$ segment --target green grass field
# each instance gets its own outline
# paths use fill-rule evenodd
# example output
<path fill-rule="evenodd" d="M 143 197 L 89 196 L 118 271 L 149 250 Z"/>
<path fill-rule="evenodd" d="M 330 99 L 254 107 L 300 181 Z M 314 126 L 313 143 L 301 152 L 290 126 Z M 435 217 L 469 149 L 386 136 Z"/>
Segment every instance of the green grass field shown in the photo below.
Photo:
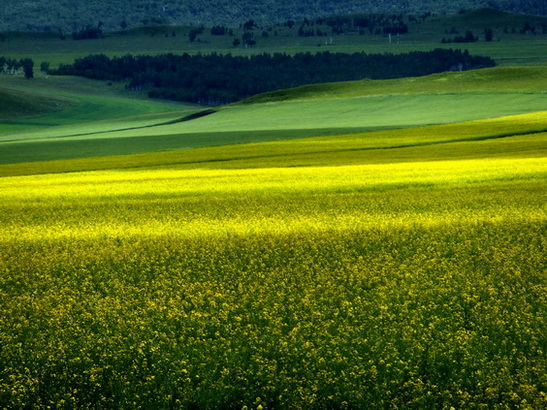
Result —
<path fill-rule="evenodd" d="M 315 85 L 261 95 L 192 120 L 182 121 L 208 107 L 148 100 L 117 85 L 75 78 L 38 76 L 33 80 L 0 75 L 0 408 L 325 408 L 358 409 L 505 408 L 538 409 L 547 407 L 546 347 L 547 279 L 547 66 L 537 65 L 441 74 L 418 78 Z M 508 59 L 522 57 L 505 48 Z"/>
<path fill-rule="evenodd" d="M 33 81 L 5 81 L 6 87 L 58 98 L 70 98 L 77 103 L 65 110 L 40 116 L 0 121 L 0 163 L 9 163 L 129 154 L 233 144 L 357 133 L 376 130 L 404 128 L 484 119 L 547 110 L 547 69 L 541 66 L 524 68 L 500 68 L 459 73 L 448 73 L 410 79 L 358 82 L 302 87 L 297 89 L 267 94 L 252 98 L 248 102 L 223 107 L 215 113 L 192 121 L 171 123 L 203 109 L 195 106 L 136 99 L 128 92 L 100 84 L 91 95 L 88 91 L 91 81 L 71 79 L 72 93 L 52 90 L 52 85 L 66 82 L 64 78 L 38 78 Z M 535 126 L 534 131 L 543 129 Z"/>
<path fill-rule="evenodd" d="M 106 33 L 103 39 L 73 41 L 70 36 L 63 41 L 53 33 L 5 33 L 5 39 L 0 44 L 0 55 L 15 58 L 32 57 L 38 66 L 42 62 L 49 62 L 53 68 L 62 63 L 72 63 L 75 58 L 101 53 L 111 56 L 119 56 L 127 54 L 196 53 L 217 53 L 241 55 L 282 52 L 287 53 L 327 51 L 335 52 L 404 53 L 411 51 L 428 51 L 438 47 L 467 49 L 473 54 L 490 56 L 500 64 L 509 66 L 547 64 L 547 47 L 546 36 L 542 31 L 519 33 L 527 22 L 534 26 L 546 24 L 547 18 L 536 16 L 524 16 L 497 12 L 490 9 L 456 16 L 431 16 L 423 22 L 408 22 L 409 33 L 392 39 L 391 44 L 387 35 L 369 34 L 363 35 L 353 32 L 323 37 L 301 37 L 297 35 L 301 22 L 290 29 L 282 24 L 257 28 L 254 32 L 257 44 L 249 48 L 233 46 L 233 39 L 242 37 L 243 29 L 233 28 L 234 36 L 212 36 L 207 28 L 199 37 L 199 41 L 190 42 L 188 37 L 191 27 L 168 26 L 135 28 L 122 33 Z M 461 36 L 470 29 L 479 39 L 477 43 L 451 44 L 441 44 L 442 38 L 450 38 L 456 35 L 447 33 L 453 30 Z M 484 42 L 484 28 L 491 28 L 494 33 L 494 42 Z M 332 28 L 326 25 L 313 27 L 331 33 Z M 263 37 L 262 32 L 267 32 L 269 37 Z M 331 36 L 333 41 L 328 47 L 325 42 L 330 43 Z"/>

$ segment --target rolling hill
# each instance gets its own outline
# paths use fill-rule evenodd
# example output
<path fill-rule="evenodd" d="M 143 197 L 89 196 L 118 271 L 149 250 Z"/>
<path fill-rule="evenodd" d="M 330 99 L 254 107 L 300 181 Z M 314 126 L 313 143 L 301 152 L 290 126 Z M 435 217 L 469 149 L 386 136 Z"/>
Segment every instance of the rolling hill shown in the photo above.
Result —
<path fill-rule="evenodd" d="M 65 109 L 73 103 L 69 99 L 46 97 L 48 96 L 38 96 L 30 91 L 26 92 L 0 88 L 0 121 L 4 120 L 8 120 L 12 121 L 21 118 L 43 115 L 56 111 L 60 111 Z"/>
<path fill-rule="evenodd" d="M 358 409 L 363 408 L 546 408 L 546 363 L 547 129 L 547 64 L 542 21 L 519 33 L 528 20 L 517 18 L 506 28 L 506 14 L 484 10 L 453 17 L 426 18 L 399 44 L 384 33 L 341 33 L 332 49 L 390 51 L 429 50 L 439 45 L 439 37 L 490 23 L 497 41 L 469 43 L 472 54 L 479 50 L 503 59 L 495 68 L 398 79 L 317 84 L 258 95 L 241 102 L 215 108 L 147 99 L 142 90 L 130 91 L 121 83 L 39 73 L 31 81 L 10 73 L 0 77 L 0 408 L 246 408 Z M 318 48 L 317 40 L 298 36 L 287 27 L 251 49 L 233 47 L 231 36 L 214 42 L 212 33 L 191 44 L 186 36 L 191 28 L 165 26 L 114 33 L 92 41 L 70 40 L 51 33 L 11 33 L 0 37 L 0 55 L 34 56 L 57 65 L 95 50 L 113 55 L 135 51 L 237 52 L 243 55 L 280 51 L 291 53 Z M 80 3 L 59 1 L 56 10 L 73 9 L 67 22 L 90 16 Z M 109 2 L 113 22 L 126 2 Z M 195 2 L 194 16 L 206 17 L 205 2 Z M 305 2 L 302 13 L 324 2 Z"/>
<path fill-rule="evenodd" d="M 11 121 L 0 121 L 0 163 L 12 163 L 141 153 L 278 140 L 293 140 L 297 138 L 355 134 L 359 138 L 367 138 L 367 132 L 463 122 L 546 111 L 547 69 L 543 67 L 499 68 L 486 70 L 446 73 L 423 77 L 392 80 L 321 84 L 259 95 L 240 103 L 219 108 L 208 115 L 188 121 L 180 121 L 202 111 L 202 107 L 128 98 L 123 90 L 117 91 L 110 86 L 89 80 L 72 78 L 68 83 L 63 77 L 38 78 L 32 84 L 21 79 L 17 87 L 43 91 L 54 97 L 68 95 L 79 103 L 62 111 L 26 119 L 21 119 L 15 124 Z M 55 85 L 72 83 L 73 93 L 55 90 Z M 528 129 L 523 122 L 519 127 L 526 132 L 544 130 L 543 125 L 533 125 Z M 92 84 L 102 84 L 95 89 L 95 96 L 85 92 Z M 486 135 L 481 131 L 480 136 L 505 134 L 500 130 Z M 507 132 L 520 133 L 517 128 Z"/>
<path fill-rule="evenodd" d="M 547 14 L 545 3 L 540 0 L 525 0 L 517 2 L 506 0 L 475 1 L 465 0 L 435 1 L 422 0 L 409 2 L 405 0 L 382 2 L 368 0 L 350 1 L 334 1 L 330 0 L 287 2 L 276 0 L 258 2 L 246 0 L 228 1 L 214 1 L 206 0 L 194 1 L 182 0 L 158 1 L 142 0 L 136 1 L 128 0 L 109 2 L 102 0 L 84 1 L 80 0 L 64 1 L 45 0 L 38 2 L 24 2 L 13 0 L 5 0 L 0 7 L 0 31 L 11 30 L 61 30 L 68 32 L 103 23 L 106 30 L 111 31 L 120 29 L 122 22 L 132 27 L 148 24 L 206 25 L 225 24 L 235 27 L 250 19 L 265 24 L 316 17 L 354 13 L 421 14 L 430 12 L 440 14 L 455 13 L 463 9 L 470 10 L 488 6 L 514 12 L 530 14 Z"/>

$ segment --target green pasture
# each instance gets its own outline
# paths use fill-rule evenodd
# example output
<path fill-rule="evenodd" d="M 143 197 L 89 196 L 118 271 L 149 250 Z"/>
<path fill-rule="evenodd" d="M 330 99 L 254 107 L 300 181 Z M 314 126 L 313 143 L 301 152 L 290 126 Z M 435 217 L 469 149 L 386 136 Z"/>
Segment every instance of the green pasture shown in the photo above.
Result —
<path fill-rule="evenodd" d="M 367 33 L 363 35 L 353 32 L 323 37 L 298 37 L 299 22 L 291 29 L 283 25 L 261 27 L 254 30 L 257 45 L 249 48 L 232 46 L 234 38 L 240 38 L 244 31 L 240 28 L 233 28 L 234 36 L 213 36 L 206 27 L 198 41 L 190 42 L 187 36 L 192 27 L 168 26 L 153 26 L 137 28 L 117 33 L 106 33 L 102 39 L 73 41 L 70 35 L 63 40 L 53 33 L 5 33 L 0 45 L 0 55 L 15 58 L 33 58 L 38 67 L 41 62 L 49 62 L 53 68 L 62 63 L 72 63 L 75 58 L 101 53 L 110 56 L 119 56 L 127 54 L 196 53 L 216 53 L 239 55 L 282 52 L 287 53 L 328 51 L 332 52 L 403 53 L 414 51 L 428 51 L 438 47 L 468 49 L 471 53 L 493 57 L 500 65 L 534 65 L 547 63 L 547 36 L 539 31 L 534 33 L 519 33 L 526 23 L 536 26 L 547 23 L 547 18 L 502 13 L 491 10 L 484 10 L 456 16 L 433 16 L 420 23 L 408 22 L 409 34 L 390 37 L 386 35 Z M 453 44 L 441 44 L 441 39 L 465 34 L 470 29 L 479 39 L 477 43 Z M 494 30 L 494 42 L 484 42 L 485 27 Z M 325 25 L 313 27 L 326 32 L 332 29 Z M 265 31 L 268 37 L 262 36 Z"/>
<path fill-rule="evenodd" d="M 472 159 L 483 158 L 496 158 L 543 157 L 547 148 L 547 111 L 529 114 L 452 124 L 330 136 L 283 139 L 268 142 L 231 144 L 219 146 L 145 153 L 130 155 L 108 155 L 76 159 L 40 161 L 0 165 L 0 176 L 19 175 L 96 170 L 142 168 L 165 168 L 190 169 L 197 168 L 220 169 L 242 169 L 246 168 L 349 165 L 440 160 L 458 158 Z M 131 139 L 134 148 L 140 142 L 143 148 L 150 147 L 149 139 L 144 137 Z M 102 140 L 103 148 L 111 150 L 112 145 L 106 145 L 111 141 L 113 145 L 119 140 Z M 253 134 L 239 133 L 239 138 L 245 143 L 245 137 L 252 138 Z M 63 146 L 60 142 L 51 146 L 62 150 Z M 92 139 L 84 147 L 91 149 Z M 228 134 L 231 138 L 236 138 L 238 133 Z M 170 136 L 166 136 L 164 141 L 169 141 Z M 96 153 L 102 151 L 95 148 Z M 85 144 L 85 140 L 78 143 Z"/>
<path fill-rule="evenodd" d="M 76 58 L 81 58 L 91 54 L 104 54 L 110 57 L 122 56 L 128 54 L 139 55 L 143 54 L 150 55 L 169 53 L 177 54 L 218 53 L 244 56 L 265 53 L 282 53 L 295 54 L 301 52 L 315 53 L 324 51 L 346 53 L 363 52 L 371 54 L 392 53 L 396 54 L 417 51 L 429 51 L 437 48 L 466 49 L 472 54 L 492 57 L 500 66 L 528 66 L 542 64 L 547 64 L 547 49 L 545 36 L 510 39 L 494 43 L 443 44 L 435 41 L 431 42 L 413 41 L 402 39 L 399 44 L 390 44 L 388 38 L 375 39 L 368 42 L 363 41 L 358 35 L 348 35 L 332 45 L 318 47 L 317 43 L 310 43 L 310 39 L 303 42 L 285 40 L 281 45 L 277 44 L 256 46 L 251 49 L 236 48 L 228 44 L 224 46 L 207 43 L 195 46 L 188 44 L 186 39 L 179 43 L 166 46 L 162 44 L 156 44 L 144 45 L 140 38 L 136 38 L 131 42 L 135 45 L 126 48 L 125 45 L 111 46 L 111 40 L 107 39 L 93 47 L 73 45 L 74 48 L 59 45 L 58 49 L 55 39 L 31 44 L 27 46 L 19 44 L 0 49 L 4 56 L 17 59 L 30 57 L 34 60 L 38 67 L 41 62 L 49 62 L 53 68 L 61 64 L 72 64 Z"/>
<path fill-rule="evenodd" d="M 439 124 L 494 116 L 499 113 L 508 114 L 545 109 L 545 97 L 540 95 L 481 95 L 447 96 L 380 97 L 312 102 L 285 103 L 270 105 L 244 105 L 225 109 L 212 115 L 188 122 L 154 126 L 157 122 L 181 117 L 185 113 L 177 112 L 168 116 L 144 116 L 127 120 L 113 120 L 54 127 L 45 130 L 38 124 L 35 132 L 13 133 L 3 137 L 1 161 L 5 163 L 38 160 L 48 160 L 89 156 L 130 154 L 145 152 L 244 143 L 317 136 L 347 134 L 389 128 L 407 128 L 430 123 Z M 477 110 L 478 100 L 489 109 Z M 393 112 L 398 109 L 400 114 L 390 122 Z M 266 118 L 258 123 L 256 118 Z M 418 111 L 416 104 L 423 104 Z"/>
<path fill-rule="evenodd" d="M 202 108 L 194 105 L 151 100 L 134 93 L 130 93 L 116 86 L 110 86 L 102 82 L 66 77 L 49 77 L 41 75 L 34 79 L 28 80 L 11 76 L 0 76 L 0 88 L 7 97 L 0 102 L 5 109 L 0 109 L 0 142 L 47 138 L 53 136 L 60 137 L 79 134 L 93 134 L 99 132 L 109 132 L 122 129 L 143 127 L 176 120 L 202 110 Z M 9 108 L 15 105 L 21 107 L 16 100 L 25 96 L 26 106 L 17 109 Z"/>
<path fill-rule="evenodd" d="M 37 97 L 35 93 L 5 89 L 0 89 L 0 111 L 1 119 L 7 120 L 22 117 L 36 116 L 53 111 L 58 111 L 70 106 L 70 100 L 66 99 L 57 98 Z"/>
<path fill-rule="evenodd" d="M 138 153 L 268 141 L 366 132 L 451 123 L 535 112 L 547 109 L 547 70 L 542 67 L 500 68 L 457 73 L 448 73 L 408 79 L 328 84 L 304 87 L 261 95 L 243 103 L 222 107 L 212 114 L 189 121 L 175 122 L 203 109 L 195 106 L 134 98 L 130 93 L 96 81 L 69 79 L 74 85 L 73 91 L 55 89 L 54 84 L 63 84 L 64 78 L 39 78 L 32 82 L 21 79 L 13 82 L 4 79 L 5 87 L 70 99 L 75 103 L 66 109 L 35 117 L 0 121 L 0 163 L 10 163 Z M 85 90 L 94 84 L 98 87 L 92 94 Z"/>
<path fill-rule="evenodd" d="M 323 99 L 366 96 L 425 94 L 450 94 L 475 92 L 490 93 L 494 92 L 545 93 L 547 88 L 547 69 L 544 65 L 533 67 L 500 67 L 468 71 L 435 74 L 427 76 L 377 81 L 368 80 L 309 85 L 296 88 L 265 93 L 247 99 L 242 103 L 260 103 L 303 100 L 319 100 Z"/>

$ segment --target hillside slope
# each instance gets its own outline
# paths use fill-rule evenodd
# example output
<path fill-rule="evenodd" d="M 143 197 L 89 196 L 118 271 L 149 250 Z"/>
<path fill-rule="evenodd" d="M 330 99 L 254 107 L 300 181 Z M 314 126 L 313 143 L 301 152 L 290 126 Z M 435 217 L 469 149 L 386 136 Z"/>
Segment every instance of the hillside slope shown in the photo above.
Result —
<path fill-rule="evenodd" d="M 39 2 L 23 2 L 16 0 L 4 0 L 0 6 L 0 30 L 9 30 L 46 29 L 70 31 L 103 22 L 106 30 L 120 29 L 120 25 L 124 21 L 130 26 L 142 25 L 142 23 L 204 25 L 224 24 L 238 26 L 249 18 L 264 23 L 331 15 L 353 13 L 412 13 L 419 14 L 429 12 L 441 14 L 448 13 L 456 13 L 464 8 L 468 10 L 489 6 L 515 12 L 531 14 L 547 14 L 547 6 L 543 0 L 529 0 L 516 2 L 508 0 L 449 0 L 438 1 L 418 0 L 411 2 L 404 0 L 397 0 L 389 2 L 378 2 L 370 0 L 344 1 L 327 0 L 287 2 L 279 0 L 273 0 L 257 2 L 249 0 L 220 1 L 202 0 L 172 0 L 168 1 L 150 0 L 121 0 L 114 2 L 103 0 L 86 1 L 82 0 L 61 1 L 51 0 L 43 0 Z"/>
<path fill-rule="evenodd" d="M 0 120 L 9 120 L 45 114 L 61 110 L 68 107 L 73 104 L 70 100 L 40 95 L 30 92 L 24 92 L 2 88 L 0 85 Z"/>
<path fill-rule="evenodd" d="M 435 74 L 428 76 L 379 81 L 368 80 L 307 85 L 300 87 L 261 94 L 247 99 L 240 104 L 269 103 L 273 102 L 311 100 L 356 97 L 360 96 L 397 95 L 429 93 L 455 93 L 479 91 L 488 92 L 507 92 L 514 91 L 547 92 L 547 67 L 537 66 L 535 67 L 501 67 L 453 73 L 455 72 Z"/>
<path fill-rule="evenodd" d="M 80 95 L 81 106 L 72 108 L 62 113 L 19 122 L 16 126 L 0 121 L 0 163 L 8 163 L 142 153 L 213 146 L 358 133 L 389 129 L 451 123 L 530 113 L 547 110 L 547 67 L 501 68 L 455 73 L 448 73 L 418 78 L 319 85 L 263 95 L 243 103 L 227 106 L 212 114 L 188 121 L 174 122 L 198 111 L 198 107 L 117 98 Z M 89 113 L 90 106 L 96 111 Z"/>

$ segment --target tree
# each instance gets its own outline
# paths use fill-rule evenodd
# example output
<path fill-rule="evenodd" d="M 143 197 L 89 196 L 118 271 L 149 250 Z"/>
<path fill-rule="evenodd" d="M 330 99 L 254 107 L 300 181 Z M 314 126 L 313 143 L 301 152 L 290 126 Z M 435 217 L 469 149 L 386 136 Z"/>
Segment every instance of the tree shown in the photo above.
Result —
<path fill-rule="evenodd" d="M 467 43 L 474 42 L 478 41 L 478 37 L 474 36 L 473 32 L 471 31 L 467 31 L 465 35 L 466 36 L 456 36 L 453 40 L 453 42 L 458 43 Z"/>
<path fill-rule="evenodd" d="M 245 32 L 242 37 L 242 41 L 245 46 L 252 46 L 256 45 L 256 41 L 253 34 L 250 32 Z"/>
<path fill-rule="evenodd" d="M 20 61 L 20 63 L 23 67 L 24 73 L 26 79 L 30 79 L 34 77 L 33 66 L 34 68 L 34 62 L 33 60 L 29 58 L 25 58 Z"/>
<path fill-rule="evenodd" d="M 96 28 L 92 27 L 88 25 L 83 29 L 78 31 L 74 31 L 72 34 L 73 39 L 76 40 L 95 39 L 99 38 L 102 32 L 100 28 L 101 26 L 102 28 L 102 23 L 100 23 L 100 25 Z"/>
<path fill-rule="evenodd" d="M 42 62 L 40 66 L 40 71 L 45 72 L 47 72 L 50 68 L 50 63 L 48 62 Z"/>
<path fill-rule="evenodd" d="M 467 31 L 465 37 L 465 42 L 474 42 L 478 40 L 478 38 L 474 36 L 473 32 L 471 31 Z"/>
<path fill-rule="evenodd" d="M 243 26 L 244 30 L 253 30 L 256 25 L 255 21 L 251 19 L 252 20 L 247 21 Z"/>
<path fill-rule="evenodd" d="M 480 68 L 494 66 L 494 61 L 488 58 L 470 56 L 467 51 L 439 49 L 430 52 L 414 52 L 402 55 L 354 53 L 350 54 L 325 52 L 321 53 L 301 53 L 290 55 L 278 53 L 271 55 L 266 53 L 248 57 L 214 54 L 209 55 L 169 54 L 154 56 L 127 56 L 111 58 L 102 54 L 79 58 L 70 66 L 61 64 L 57 70 L 50 70 L 50 74 L 77 75 L 107 81 L 127 81 L 127 88 L 134 90 L 147 90 L 152 98 L 163 98 L 213 105 L 231 102 L 257 94 L 306 84 L 353 80 L 365 78 L 377 79 L 384 78 L 410 77 L 452 70 Z M 15 62 L 7 61 L 7 65 L 13 66 Z M 253 32 L 248 32 L 250 42 Z"/>
<path fill-rule="evenodd" d="M 198 36 L 199 35 L 203 33 L 203 28 L 195 28 L 190 31 L 188 37 L 189 35 L 189 41 L 192 42 L 196 41 L 196 40 Z"/>
<path fill-rule="evenodd" d="M 222 26 L 215 26 L 211 28 L 211 35 L 220 36 L 226 35 L 228 33 L 228 29 L 226 27 Z"/>
<path fill-rule="evenodd" d="M 493 39 L 493 31 L 492 29 L 486 28 L 485 31 L 485 41 L 487 42 L 491 42 Z"/>

